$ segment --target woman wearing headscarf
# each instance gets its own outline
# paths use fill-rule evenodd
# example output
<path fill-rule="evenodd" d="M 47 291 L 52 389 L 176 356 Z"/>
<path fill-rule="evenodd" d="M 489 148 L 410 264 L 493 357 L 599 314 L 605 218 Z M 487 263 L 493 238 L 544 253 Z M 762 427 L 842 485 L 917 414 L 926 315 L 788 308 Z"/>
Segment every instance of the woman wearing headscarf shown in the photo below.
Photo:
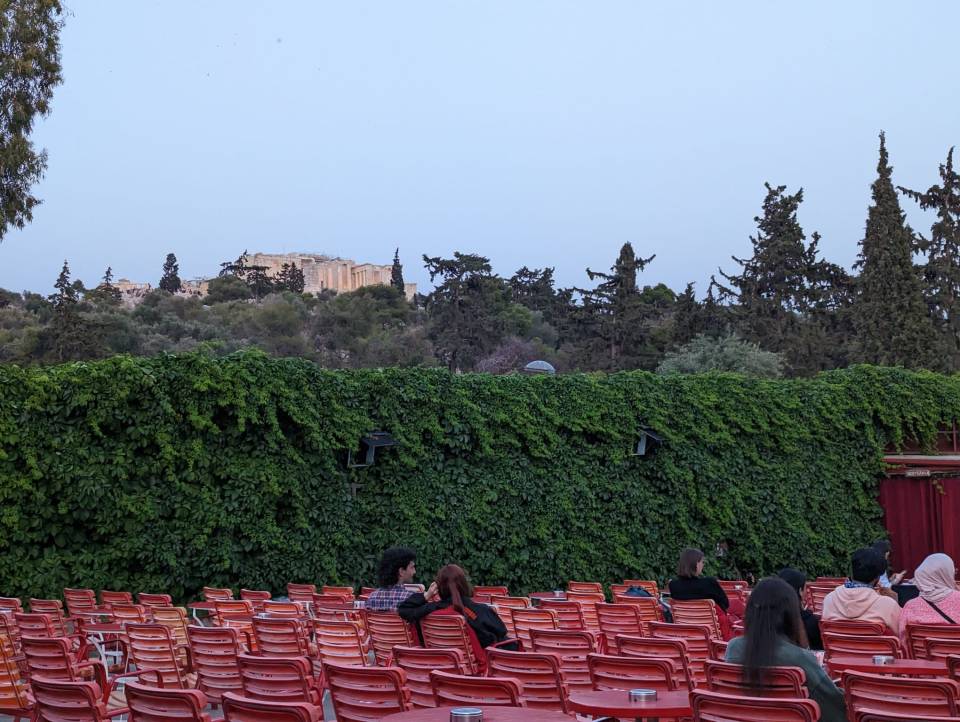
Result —
<path fill-rule="evenodd" d="M 900 615 L 900 638 L 906 640 L 909 624 L 960 624 L 960 592 L 956 587 L 954 562 L 947 554 L 936 553 L 927 557 L 916 570 L 914 577 L 914 583 L 919 590 L 919 596 L 907 602 Z"/>
<path fill-rule="evenodd" d="M 792 568 L 785 568 L 779 571 L 778 576 L 789 584 L 796 591 L 800 601 L 801 613 L 801 619 L 807 635 L 810 649 L 819 650 L 823 649 L 819 625 L 820 618 L 811 611 L 803 606 L 803 592 L 806 582 L 806 575 L 802 571 Z"/>

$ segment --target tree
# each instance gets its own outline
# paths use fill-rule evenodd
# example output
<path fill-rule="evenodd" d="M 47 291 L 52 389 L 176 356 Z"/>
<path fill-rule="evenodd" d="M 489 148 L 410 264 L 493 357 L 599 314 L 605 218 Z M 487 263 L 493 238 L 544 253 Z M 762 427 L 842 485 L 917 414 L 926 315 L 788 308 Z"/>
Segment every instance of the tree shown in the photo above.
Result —
<path fill-rule="evenodd" d="M 274 290 L 274 281 L 266 272 L 270 269 L 266 266 L 258 265 L 252 265 L 246 267 L 245 271 L 247 276 L 246 281 L 254 298 L 259 301 Z"/>
<path fill-rule="evenodd" d="M 676 351 L 668 353 L 658 367 L 657 372 L 661 374 L 678 373 L 701 373 L 711 371 L 726 371 L 764 378 L 779 378 L 783 373 L 784 360 L 783 355 L 763 350 L 757 345 L 746 341 L 733 334 L 716 337 L 701 334 Z"/>
<path fill-rule="evenodd" d="M 303 271 L 297 267 L 295 263 L 283 263 L 273 283 L 275 290 L 280 291 L 288 291 L 299 294 L 303 293 L 305 286 L 305 281 Z"/>
<path fill-rule="evenodd" d="M 853 358 L 859 361 L 883 365 L 935 368 L 937 364 L 937 334 L 924 299 L 921 275 L 913 261 L 915 245 L 913 231 L 906 223 L 892 180 L 892 171 L 885 142 L 885 135 L 881 132 L 876 179 L 872 185 L 872 200 L 858 257 L 853 267 L 861 272 L 855 283 L 855 295 L 851 309 L 855 337 L 852 347 Z"/>
<path fill-rule="evenodd" d="M 53 360 L 59 362 L 86 357 L 84 351 L 87 346 L 87 330 L 78 310 L 79 298 L 78 285 L 70 280 L 69 263 L 65 260 L 61 271 L 54 285 L 56 292 L 49 297 L 54 310 L 53 316 L 47 330 L 50 341 L 45 345 L 50 349 Z"/>
<path fill-rule="evenodd" d="M 940 332 L 947 366 L 950 370 L 960 369 L 960 178 L 953 166 L 953 148 L 950 148 L 945 163 L 939 166 L 940 184 L 931 186 L 925 193 L 898 187 L 902 192 L 918 203 L 923 210 L 935 210 L 936 220 L 932 225 L 929 238 L 918 236 L 918 248 L 927 257 L 923 272 L 926 299 L 933 313 L 934 321 Z"/>
<path fill-rule="evenodd" d="M 182 288 L 181 280 L 178 274 L 179 270 L 179 266 L 175 254 L 169 253 L 166 257 L 162 271 L 162 276 L 158 285 L 161 290 L 171 293 L 178 293 Z"/>
<path fill-rule="evenodd" d="M 232 276 L 243 278 L 248 270 L 247 264 L 248 252 L 246 250 L 234 261 L 228 261 L 220 264 L 221 268 L 219 273 L 219 277 Z"/>
<path fill-rule="evenodd" d="M 207 294 L 204 300 L 206 304 L 210 305 L 238 300 L 245 300 L 251 298 L 252 294 L 250 289 L 246 283 L 241 279 L 232 275 L 228 275 L 209 280 L 207 290 Z"/>
<path fill-rule="evenodd" d="M 108 267 L 105 272 L 100 284 L 91 292 L 87 294 L 87 299 L 92 301 L 104 303 L 108 305 L 114 305 L 119 304 L 122 299 L 120 290 L 112 283 L 113 275 L 112 268 Z"/>
<path fill-rule="evenodd" d="M 41 202 L 31 192 L 31 188 L 42 177 L 47 165 L 46 151 L 35 149 L 30 137 L 36 118 L 49 115 L 53 88 L 61 82 L 60 50 L 59 35 L 62 25 L 62 8 L 60 0 L 0 0 L 0 241 L 11 227 L 22 228 L 31 220 L 33 209 Z"/>
<path fill-rule="evenodd" d="M 399 248 L 396 248 L 391 271 L 391 286 L 392 286 L 402 293 L 405 293 L 405 285 L 402 272 L 402 266 L 399 257 Z"/>
<path fill-rule="evenodd" d="M 56 292 L 48 297 L 53 306 L 58 311 L 75 307 L 79 301 L 79 297 L 76 287 L 70 280 L 70 272 L 68 261 L 65 260 L 61 271 L 54 285 Z"/>

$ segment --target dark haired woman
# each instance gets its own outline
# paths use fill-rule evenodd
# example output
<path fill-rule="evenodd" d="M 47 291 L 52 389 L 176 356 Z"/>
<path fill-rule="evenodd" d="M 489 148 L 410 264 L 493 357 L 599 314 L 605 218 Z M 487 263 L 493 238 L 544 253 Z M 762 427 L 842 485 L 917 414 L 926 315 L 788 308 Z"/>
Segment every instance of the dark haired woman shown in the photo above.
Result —
<path fill-rule="evenodd" d="M 463 616 L 475 638 L 474 653 L 484 670 L 486 666 L 486 656 L 483 649 L 493 644 L 504 641 L 507 636 L 507 629 L 495 610 L 490 606 L 472 601 L 472 588 L 463 569 L 457 565 L 449 564 L 440 569 L 435 580 L 425 594 L 416 592 L 404 600 L 398 607 L 397 612 L 406 622 L 417 623 L 429 614 L 458 614 Z"/>
<path fill-rule="evenodd" d="M 687 548 L 680 555 L 677 576 L 668 583 L 671 599 L 680 601 L 709 599 L 715 602 L 722 633 L 725 639 L 732 637 L 732 620 L 739 620 L 743 614 L 743 604 L 738 600 L 730 600 L 714 577 L 702 576 L 704 565 L 704 553 L 697 549 Z"/>
<path fill-rule="evenodd" d="M 843 694 L 829 678 L 813 653 L 806 649 L 807 640 L 800 614 L 799 599 L 795 589 L 782 579 L 773 577 L 761 580 L 753 590 L 746 606 L 745 636 L 731 640 L 726 650 L 726 661 L 743 665 L 743 681 L 761 693 L 765 678 L 765 669 L 772 666 L 789 666 L 803 669 L 810 698 L 817 702 L 820 708 L 822 722 L 843 722 L 847 720 Z"/>

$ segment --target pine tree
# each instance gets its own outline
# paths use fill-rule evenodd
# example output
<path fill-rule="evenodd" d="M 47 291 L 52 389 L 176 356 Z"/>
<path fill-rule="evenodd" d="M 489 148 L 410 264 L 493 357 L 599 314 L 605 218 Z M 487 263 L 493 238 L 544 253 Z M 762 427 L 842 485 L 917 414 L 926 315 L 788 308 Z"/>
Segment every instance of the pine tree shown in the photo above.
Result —
<path fill-rule="evenodd" d="M 303 293 L 305 286 L 305 280 L 302 270 L 297 267 L 295 263 L 284 263 L 274 280 L 273 285 L 275 290 L 280 291 L 289 291 L 295 293 Z"/>
<path fill-rule="evenodd" d="M 113 275 L 112 268 L 108 266 L 105 272 L 101 282 L 96 288 L 97 296 L 109 303 L 119 303 L 122 298 L 120 290 L 112 283 Z"/>
<path fill-rule="evenodd" d="M 405 293 L 405 285 L 402 272 L 402 266 L 399 257 L 399 248 L 396 248 L 391 271 L 391 285 L 401 293 Z"/>
<path fill-rule="evenodd" d="M 70 280 L 70 270 L 67 260 L 65 260 L 62 269 L 54 286 L 57 292 L 48 297 L 53 305 L 55 310 L 62 311 L 70 309 L 76 306 L 79 301 L 79 297 L 76 286 Z"/>
<path fill-rule="evenodd" d="M 246 282 L 256 300 L 259 301 L 274 290 L 274 281 L 266 272 L 270 269 L 266 266 L 258 265 L 245 266 L 244 271 L 247 277 Z"/>
<path fill-rule="evenodd" d="M 932 225 L 929 238 L 918 237 L 918 249 L 924 253 L 926 261 L 923 271 L 926 299 L 933 312 L 934 321 L 940 332 L 945 363 L 948 369 L 954 371 L 960 369 L 960 177 L 953 167 L 953 148 L 950 148 L 945 163 L 939 166 L 941 185 L 933 185 L 925 193 L 898 187 L 901 191 L 918 203 L 922 209 L 936 211 L 936 220 Z"/>
<path fill-rule="evenodd" d="M 892 171 L 885 142 L 885 135 L 881 133 L 876 179 L 872 185 L 872 204 L 869 208 L 864 237 L 860 243 L 860 251 L 854 268 L 861 271 L 855 282 L 855 295 L 851 311 L 855 337 L 852 353 L 854 360 L 876 364 L 934 368 L 937 364 L 937 334 L 924 299 L 921 276 L 913 261 L 914 237 L 912 229 L 906 224 L 892 180 Z"/>
<path fill-rule="evenodd" d="M 169 253 L 166 258 L 162 271 L 162 276 L 158 285 L 161 290 L 171 293 L 178 293 L 182 288 L 182 284 L 178 274 L 179 270 L 179 266 L 175 254 Z"/>
<path fill-rule="evenodd" d="M 219 273 L 219 277 L 232 276 L 243 278 L 247 272 L 248 268 L 247 264 L 248 256 L 247 250 L 246 250 L 234 261 L 228 261 L 220 264 L 221 268 Z"/>

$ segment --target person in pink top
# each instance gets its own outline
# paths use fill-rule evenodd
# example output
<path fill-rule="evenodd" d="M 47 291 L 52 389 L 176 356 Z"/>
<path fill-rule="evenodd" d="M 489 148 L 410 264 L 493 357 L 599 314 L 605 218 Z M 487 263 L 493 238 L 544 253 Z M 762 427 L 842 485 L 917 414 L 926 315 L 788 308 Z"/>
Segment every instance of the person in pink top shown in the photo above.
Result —
<path fill-rule="evenodd" d="M 957 589 L 955 578 L 955 565 L 950 556 L 942 553 L 936 553 L 928 556 L 916 570 L 913 581 L 919 590 L 919 597 L 912 599 L 905 604 L 900 616 L 900 638 L 906 640 L 909 624 L 919 623 L 928 624 L 960 624 L 960 593 Z"/>

